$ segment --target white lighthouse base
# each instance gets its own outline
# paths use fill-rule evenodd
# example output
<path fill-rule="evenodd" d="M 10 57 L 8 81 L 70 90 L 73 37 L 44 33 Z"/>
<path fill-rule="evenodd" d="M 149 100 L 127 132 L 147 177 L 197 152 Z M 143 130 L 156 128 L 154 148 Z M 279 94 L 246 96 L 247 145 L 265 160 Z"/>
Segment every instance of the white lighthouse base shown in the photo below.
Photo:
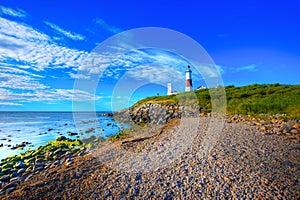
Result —
<path fill-rule="evenodd" d="M 190 87 L 185 87 L 185 92 L 193 91 L 192 90 L 192 88 Z"/>

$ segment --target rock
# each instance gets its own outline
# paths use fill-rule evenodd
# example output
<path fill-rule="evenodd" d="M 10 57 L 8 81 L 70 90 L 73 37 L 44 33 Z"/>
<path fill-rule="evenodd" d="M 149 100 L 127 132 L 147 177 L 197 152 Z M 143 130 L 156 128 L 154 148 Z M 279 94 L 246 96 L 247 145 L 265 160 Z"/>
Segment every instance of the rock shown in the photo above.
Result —
<path fill-rule="evenodd" d="M 19 174 L 17 172 L 13 172 L 10 176 L 11 178 L 18 177 L 19 177 Z"/>
<path fill-rule="evenodd" d="M 46 162 L 38 162 L 34 164 L 34 166 L 35 168 L 43 166 L 45 163 Z"/>
<path fill-rule="evenodd" d="M 64 136 L 60 136 L 56 138 L 56 141 L 63 141 L 68 139 Z"/>
<path fill-rule="evenodd" d="M 10 175 L 5 175 L 1 177 L 0 180 L 2 182 L 9 182 L 10 180 Z"/>
<path fill-rule="evenodd" d="M 86 153 L 83 151 L 82 151 L 78 153 L 78 156 L 82 156 Z"/>
<path fill-rule="evenodd" d="M 25 168 L 26 166 L 23 161 L 19 161 L 18 163 L 13 166 L 16 168 Z"/>
<path fill-rule="evenodd" d="M 297 129 L 299 130 L 300 128 L 300 124 L 298 123 L 296 124 L 294 124 L 292 128 Z"/>
<path fill-rule="evenodd" d="M 18 182 L 24 179 L 24 178 L 19 176 L 17 177 L 12 178 L 11 177 L 10 182 Z"/>
<path fill-rule="evenodd" d="M 299 132 L 297 129 L 293 128 L 290 130 L 291 135 L 292 134 L 298 134 Z"/>
<path fill-rule="evenodd" d="M 35 160 L 36 163 L 41 163 L 45 161 L 43 157 L 41 157 Z"/>
<path fill-rule="evenodd" d="M 74 162 L 71 160 L 65 163 L 67 164 L 65 165 L 69 166 L 73 164 Z"/>
<path fill-rule="evenodd" d="M 90 128 L 86 130 L 85 133 L 90 133 L 96 130 L 94 129 L 96 128 Z"/>
<path fill-rule="evenodd" d="M 54 155 L 62 155 L 63 153 L 64 152 L 60 149 L 58 149 L 54 151 Z"/>
<path fill-rule="evenodd" d="M 24 182 L 28 182 L 33 176 L 33 174 L 28 175 L 25 179 Z"/>
<path fill-rule="evenodd" d="M 107 197 L 111 195 L 111 191 L 110 190 L 106 190 L 105 193 L 106 198 Z"/>
<path fill-rule="evenodd" d="M 16 183 L 10 183 L 6 185 L 1 189 L 4 191 L 10 188 L 14 188 L 18 186 L 17 185 Z"/>
<path fill-rule="evenodd" d="M 11 173 L 11 168 L 7 168 L 2 170 L 2 174 L 6 175 L 7 174 Z"/>
<path fill-rule="evenodd" d="M 6 189 L 5 194 L 9 194 L 15 190 L 17 189 L 15 187 L 11 187 L 11 188 Z"/>
<path fill-rule="evenodd" d="M 3 165 L 2 168 L 3 169 L 9 169 L 13 167 L 13 165 L 9 163 L 7 163 Z"/>
<path fill-rule="evenodd" d="M 286 124 L 283 126 L 283 133 L 285 133 L 285 134 L 289 132 L 291 130 L 291 126 L 290 126 Z"/>
<path fill-rule="evenodd" d="M 17 144 L 11 148 L 12 150 L 17 149 L 22 149 L 26 146 L 26 142 L 22 142 L 21 144 Z"/>
<path fill-rule="evenodd" d="M 73 136 L 78 135 L 78 133 L 70 132 L 69 130 L 68 134 L 69 136 Z"/>

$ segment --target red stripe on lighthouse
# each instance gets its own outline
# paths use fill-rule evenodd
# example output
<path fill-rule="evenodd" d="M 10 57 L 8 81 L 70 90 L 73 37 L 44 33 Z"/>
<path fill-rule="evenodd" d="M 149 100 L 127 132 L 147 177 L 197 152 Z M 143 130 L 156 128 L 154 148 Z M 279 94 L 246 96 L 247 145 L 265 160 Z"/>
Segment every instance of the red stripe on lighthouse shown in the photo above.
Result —
<path fill-rule="evenodd" d="M 186 81 L 186 85 L 187 87 L 191 87 L 192 85 L 192 80 L 191 79 L 187 79 Z"/>

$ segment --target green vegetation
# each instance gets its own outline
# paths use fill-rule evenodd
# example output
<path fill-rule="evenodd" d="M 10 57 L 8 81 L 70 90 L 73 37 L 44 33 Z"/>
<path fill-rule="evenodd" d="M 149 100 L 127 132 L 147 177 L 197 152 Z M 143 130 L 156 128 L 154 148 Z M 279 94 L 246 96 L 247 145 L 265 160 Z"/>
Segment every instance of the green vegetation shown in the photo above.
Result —
<path fill-rule="evenodd" d="M 83 144 L 83 142 L 82 141 L 78 139 L 74 140 L 70 139 L 65 139 L 67 140 L 60 140 L 62 141 L 57 140 L 53 141 L 50 141 L 47 143 L 53 146 L 59 146 L 66 145 L 70 148 L 77 146 L 82 146 Z"/>
<path fill-rule="evenodd" d="M 142 122 L 135 123 L 129 122 L 127 122 L 130 127 L 131 128 L 121 128 L 119 133 L 115 135 L 110 136 L 108 139 L 110 141 L 115 141 L 122 140 L 129 137 L 132 133 L 136 133 L 141 130 L 150 126 L 152 126 L 148 123 Z"/>
<path fill-rule="evenodd" d="M 145 98 L 134 105 L 138 105 L 148 103 L 160 103 L 164 104 L 171 103 L 185 105 L 197 104 L 202 107 L 205 112 L 210 112 L 212 103 L 210 100 L 212 95 L 214 100 L 213 103 L 218 104 L 221 98 L 225 98 L 220 90 L 225 89 L 227 102 L 227 107 L 226 109 L 228 114 L 248 114 L 252 115 L 263 114 L 287 114 L 291 118 L 300 118 L 300 85 L 282 85 L 278 84 L 254 84 L 249 86 L 237 87 L 231 85 L 224 88 L 217 88 L 200 90 L 193 92 L 180 93 L 180 94 L 168 96 L 158 96 Z"/>
<path fill-rule="evenodd" d="M 113 141 L 121 140 L 126 138 L 128 137 L 130 133 L 128 132 L 130 132 L 129 129 L 123 129 L 125 130 L 121 130 L 118 134 L 110 136 L 108 139 L 108 140 Z"/>
<path fill-rule="evenodd" d="M 37 166 L 37 163 L 45 163 L 60 159 L 62 156 L 72 154 L 77 154 L 84 151 L 85 147 L 82 146 L 83 143 L 79 140 L 74 140 L 66 138 L 61 139 L 56 139 L 58 140 L 48 142 L 48 144 L 39 147 L 33 150 L 30 149 L 23 153 L 16 155 L 10 156 L 6 158 L 1 160 L 0 164 L 0 168 L 4 169 L 8 169 L 0 171 L 0 177 L 4 175 L 11 174 L 15 170 L 22 168 L 26 169 L 30 167 L 32 170 L 34 166 Z"/>

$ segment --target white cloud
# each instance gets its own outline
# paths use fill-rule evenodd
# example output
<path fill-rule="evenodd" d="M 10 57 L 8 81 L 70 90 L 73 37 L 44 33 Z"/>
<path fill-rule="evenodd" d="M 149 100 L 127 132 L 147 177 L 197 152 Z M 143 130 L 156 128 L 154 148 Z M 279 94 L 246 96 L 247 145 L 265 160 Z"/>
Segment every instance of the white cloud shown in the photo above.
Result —
<path fill-rule="evenodd" d="M 225 73 L 229 72 L 230 73 L 234 72 L 249 71 L 256 71 L 257 69 L 257 65 L 255 64 L 249 64 L 251 65 L 239 66 L 234 66 L 236 67 L 230 66 L 216 65 L 216 66 L 222 74 Z"/>
<path fill-rule="evenodd" d="M 76 67 L 80 66 L 83 61 L 86 57 L 88 53 L 84 51 L 80 51 L 63 46 L 61 46 L 53 42 L 49 36 L 34 29 L 28 25 L 19 23 L 9 20 L 0 17 L 0 60 L 3 62 L 12 62 L 25 68 L 28 67 L 36 71 L 42 71 L 48 68 L 65 68 Z"/>
<path fill-rule="evenodd" d="M 13 74 L 3 73 L 0 72 L 0 88 L 16 89 L 27 90 L 32 90 L 45 89 L 50 87 L 44 85 L 40 83 L 30 76 Z"/>
<path fill-rule="evenodd" d="M 84 40 L 85 38 L 85 37 L 77 33 L 71 32 L 63 29 L 55 24 L 46 21 L 45 24 L 49 26 L 49 27 L 53 29 L 57 32 L 73 40 Z"/>
<path fill-rule="evenodd" d="M 10 15 L 8 16 L 23 18 L 27 16 L 27 13 L 24 11 L 20 9 L 14 9 L 2 6 L 0 6 L 0 16 L 5 15 Z"/>
<path fill-rule="evenodd" d="M 27 75 L 31 77 L 39 78 L 43 78 L 45 77 L 34 73 L 32 73 L 21 68 L 21 69 L 16 66 L 10 64 L 4 63 L 0 61 L 0 72 L 4 73 L 13 74 L 18 74 Z"/>
<path fill-rule="evenodd" d="M 70 72 L 69 74 L 71 78 L 78 79 L 88 79 L 91 77 L 83 74 L 78 74 Z"/>
<path fill-rule="evenodd" d="M 38 102 L 42 101 L 47 102 L 71 101 L 73 100 L 76 101 L 91 101 L 98 100 L 102 98 L 101 96 L 95 96 L 95 95 L 85 91 L 80 90 L 66 89 L 55 89 L 39 90 L 24 92 L 14 92 L 4 89 L 0 88 L 0 100 L 10 101 L 27 102 Z"/>
<path fill-rule="evenodd" d="M 250 64 L 252 65 L 243 66 L 235 68 L 233 69 L 238 72 L 241 71 L 252 71 L 256 70 L 257 66 L 254 64 Z"/>
<path fill-rule="evenodd" d="M 96 21 L 95 22 L 98 24 L 104 29 L 110 32 L 115 34 L 118 33 L 122 32 L 123 30 L 117 27 L 111 25 L 105 22 L 103 19 L 98 18 L 94 20 Z"/>
<path fill-rule="evenodd" d="M 1 105 L 17 105 L 21 102 L 32 102 L 43 101 L 49 103 L 54 102 L 75 100 L 76 101 L 97 100 L 101 98 L 100 96 L 96 96 L 85 91 L 80 90 L 66 89 L 52 88 L 43 82 L 45 78 L 51 75 L 46 71 L 64 68 L 69 68 L 71 71 L 66 71 L 73 79 L 76 75 L 72 71 L 75 71 L 84 61 L 88 54 L 87 52 L 74 49 L 59 45 L 52 40 L 47 34 L 41 32 L 26 24 L 10 20 L 0 17 L 0 95 Z M 75 40 L 77 35 L 68 35 L 74 38 Z"/>
<path fill-rule="evenodd" d="M 6 89 L 0 88 L 0 100 L 5 100 L 9 99 L 10 96 L 11 98 L 12 92 Z"/>
<path fill-rule="evenodd" d="M 136 68 L 136 67 L 143 66 L 151 64 L 155 65 L 166 66 L 170 70 L 181 71 L 183 75 L 188 62 L 178 56 L 159 50 L 158 49 L 156 53 L 154 50 L 148 52 L 139 50 L 134 50 L 129 53 L 125 54 L 109 53 L 102 54 L 95 52 L 90 53 L 84 64 L 78 68 L 79 74 L 86 76 L 94 74 L 99 74 L 105 78 L 109 78 L 117 80 L 125 73 Z M 137 73 L 137 77 L 140 78 L 138 75 Z"/>
<path fill-rule="evenodd" d="M 2 105 L 7 106 L 22 106 L 22 104 L 11 102 L 0 102 L 0 107 L 1 105 L 4 106 Z"/>
<path fill-rule="evenodd" d="M 166 83 L 171 81 L 174 83 L 181 83 L 184 81 L 184 77 L 182 72 L 171 68 L 166 66 L 154 65 L 141 65 L 130 71 L 125 75 L 127 75 L 134 78 L 138 80 L 146 80 L 153 83 L 159 83 L 166 84 Z"/>

